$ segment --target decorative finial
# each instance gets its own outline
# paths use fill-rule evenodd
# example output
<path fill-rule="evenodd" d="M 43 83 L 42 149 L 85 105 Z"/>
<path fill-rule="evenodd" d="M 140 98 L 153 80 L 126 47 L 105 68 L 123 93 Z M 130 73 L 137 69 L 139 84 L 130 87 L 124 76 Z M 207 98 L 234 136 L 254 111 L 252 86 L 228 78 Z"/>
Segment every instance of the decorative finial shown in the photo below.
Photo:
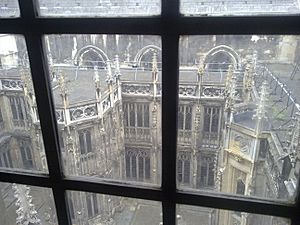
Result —
<path fill-rule="evenodd" d="M 265 80 L 262 84 L 260 94 L 260 98 L 256 112 L 255 117 L 259 119 L 262 119 L 267 118 L 267 117 L 266 112 L 267 114 L 268 99 L 269 101 L 268 97 L 269 95 L 267 85 L 268 87 L 268 83 Z"/>
<path fill-rule="evenodd" d="M 226 75 L 225 91 L 225 96 L 228 96 L 229 92 L 230 94 L 232 82 L 233 76 L 233 67 L 234 66 L 230 65 L 228 67 L 227 77 Z"/>
<path fill-rule="evenodd" d="M 108 60 L 107 63 L 107 74 L 106 81 L 108 85 L 111 85 L 113 82 L 112 72 L 111 65 L 111 61 Z"/>
<path fill-rule="evenodd" d="M 260 98 L 257 106 L 256 113 L 253 117 L 257 119 L 256 124 L 256 133 L 258 134 L 260 133 L 262 128 L 262 124 L 263 120 L 267 118 L 267 114 L 268 102 L 269 101 L 268 96 L 269 96 L 268 89 L 268 84 L 265 80 L 262 84 L 262 85 L 260 93 Z"/>
<path fill-rule="evenodd" d="M 119 56 L 117 55 L 115 55 L 115 71 L 114 76 L 116 83 L 119 78 L 120 78 L 121 74 L 120 69 L 120 65 Z"/>
<path fill-rule="evenodd" d="M 157 64 L 157 55 L 156 51 L 153 52 L 152 63 L 152 73 L 153 81 L 157 81 L 158 68 L 156 67 L 158 67 Z"/>
<path fill-rule="evenodd" d="M 101 86 L 100 77 L 98 71 L 98 66 L 94 66 L 94 78 L 96 93 L 96 97 L 99 98 L 100 98 L 100 90 Z"/>
<path fill-rule="evenodd" d="M 63 96 L 64 98 L 67 94 L 67 90 L 66 85 L 65 76 L 60 70 L 59 72 L 59 85 L 62 98 Z"/>

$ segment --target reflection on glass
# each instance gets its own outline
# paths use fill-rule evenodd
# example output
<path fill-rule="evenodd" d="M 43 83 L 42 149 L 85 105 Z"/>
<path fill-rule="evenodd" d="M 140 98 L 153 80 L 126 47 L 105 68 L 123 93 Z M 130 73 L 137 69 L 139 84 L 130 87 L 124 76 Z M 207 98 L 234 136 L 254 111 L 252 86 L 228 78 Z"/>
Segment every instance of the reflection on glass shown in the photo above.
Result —
<path fill-rule="evenodd" d="M 70 191 L 68 194 L 68 200 L 69 210 L 70 216 L 72 220 L 72 224 L 91 224 L 124 225 L 141 225 L 139 224 L 147 225 L 160 224 L 162 221 L 162 212 L 161 203 L 153 201 L 144 200 L 129 198 L 113 196 L 93 193 L 81 192 Z"/>
<path fill-rule="evenodd" d="M 44 16 L 67 17 L 118 17 L 141 16 L 146 16 L 159 15 L 161 11 L 161 0 L 83 0 L 85 1 L 71 0 L 66 1 L 58 0 L 39 0 L 39 7 L 40 15 Z"/>
<path fill-rule="evenodd" d="M 18 2 L 18 0 L 1 0 L 0 5 L 0 18 L 3 17 L 18 17 L 20 14 Z"/>
<path fill-rule="evenodd" d="M 241 212 L 232 211 L 216 209 L 203 207 L 190 206 L 186 205 L 177 205 L 177 210 L 176 215 L 177 221 L 177 225 L 192 225 L 199 224 L 199 221 L 201 221 L 201 225 L 226 225 L 230 224 L 239 225 L 245 224 L 258 225 L 264 224 L 265 225 L 281 224 L 279 225 L 290 225 L 291 223 L 289 219 L 279 217 L 263 215 Z"/>
<path fill-rule="evenodd" d="M 161 154 L 160 106 L 161 55 L 160 40 L 157 36 L 102 35 L 66 35 L 58 36 L 52 35 L 45 38 L 48 47 L 49 65 L 51 76 L 51 82 L 53 89 L 60 140 L 66 173 L 70 175 L 80 175 L 119 180 L 160 184 L 160 158 Z"/>
<path fill-rule="evenodd" d="M 207 16 L 240 15 L 260 15 L 277 14 L 299 14 L 300 11 L 299 6 L 299 2 L 296 0 L 277 0 L 273 1 L 265 0 L 253 0 L 249 1 L 229 0 L 180 0 L 180 10 L 182 14 L 193 16 Z"/>
<path fill-rule="evenodd" d="M 299 177 L 300 123 L 299 88 L 300 84 L 299 55 L 299 36 L 292 36 L 222 35 L 218 36 L 182 36 L 180 40 L 180 63 L 178 125 L 177 180 L 180 188 L 192 188 L 196 190 L 208 190 L 250 196 L 279 199 L 293 201 L 297 192 L 297 182 Z"/>
<path fill-rule="evenodd" d="M 53 195 L 51 189 L 32 186 L 18 184 L 4 183 L 0 183 L 0 208 L 1 212 L 0 223 L 1 225 L 20 224 L 33 224 L 54 225 L 58 224 L 57 222 L 55 205 L 54 204 Z"/>
<path fill-rule="evenodd" d="M 47 172 L 47 167 L 43 143 L 40 125 L 38 119 L 38 115 L 33 86 L 30 71 L 27 52 L 23 36 L 17 36 L 4 34 L 0 34 L 0 166 L 1 170 L 6 169 Z"/>

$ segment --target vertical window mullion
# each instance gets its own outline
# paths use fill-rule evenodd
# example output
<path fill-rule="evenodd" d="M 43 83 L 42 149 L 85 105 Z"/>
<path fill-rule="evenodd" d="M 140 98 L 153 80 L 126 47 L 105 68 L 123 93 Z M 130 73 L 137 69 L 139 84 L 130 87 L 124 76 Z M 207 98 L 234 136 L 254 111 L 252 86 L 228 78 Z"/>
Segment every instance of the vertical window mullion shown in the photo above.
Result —
<path fill-rule="evenodd" d="M 60 184 L 63 178 L 61 159 L 57 129 L 56 119 L 54 109 L 54 105 L 51 93 L 51 89 L 48 75 L 47 66 L 48 65 L 43 47 L 42 36 L 37 34 L 27 34 L 25 36 L 28 52 L 33 83 L 35 88 L 36 99 L 40 118 L 41 127 L 43 135 L 45 150 L 50 178 L 53 180 L 52 185 L 53 194 L 56 207 L 56 211 L 59 223 L 60 224 L 71 224 L 70 217 L 67 208 L 67 198 L 65 190 Z M 20 0 L 19 2 L 23 2 L 23 6 L 25 2 Z"/>
<path fill-rule="evenodd" d="M 162 13 L 161 17 L 162 27 L 161 31 L 162 35 L 162 125 L 162 185 L 163 199 L 162 203 L 163 209 L 163 224 L 174 225 L 176 224 L 176 178 L 177 130 L 178 97 L 178 85 L 179 71 L 178 73 L 179 63 L 178 51 L 179 45 L 179 31 L 173 31 L 170 22 L 173 22 L 179 19 L 179 0 L 162 0 Z"/>
<path fill-rule="evenodd" d="M 53 98 L 52 98 L 50 82 L 47 69 L 48 65 L 46 55 L 43 46 L 42 35 L 37 32 L 27 33 L 26 32 L 25 37 L 30 64 L 32 79 L 35 90 L 36 100 L 40 117 L 40 122 L 43 135 L 46 156 L 48 165 L 49 174 L 51 181 L 53 194 L 56 208 L 56 212 L 59 224 L 71 224 L 71 220 L 67 208 L 68 208 L 67 199 L 65 188 L 62 184 L 63 174 L 62 169 L 58 135 L 57 130 L 58 132 L 56 121 Z M 19 0 L 19 4 L 22 20 L 36 20 L 37 1 L 34 0 L 28 1 Z"/>

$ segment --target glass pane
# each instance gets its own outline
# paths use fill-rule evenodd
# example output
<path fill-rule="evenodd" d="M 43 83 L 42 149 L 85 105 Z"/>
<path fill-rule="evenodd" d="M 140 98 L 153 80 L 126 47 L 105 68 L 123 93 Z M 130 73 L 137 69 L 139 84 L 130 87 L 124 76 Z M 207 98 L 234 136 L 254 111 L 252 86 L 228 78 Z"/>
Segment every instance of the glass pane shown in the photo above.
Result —
<path fill-rule="evenodd" d="M 125 225 L 147 225 L 160 224 L 162 221 L 162 210 L 161 203 L 154 201 L 143 200 L 130 198 L 99 194 L 83 192 L 68 191 L 68 198 L 69 212 L 72 220 L 72 224 L 102 224 Z"/>
<path fill-rule="evenodd" d="M 161 44 L 159 36 L 127 35 L 51 35 L 45 37 L 49 61 L 49 65 L 57 118 L 66 174 L 71 175 L 91 176 L 108 179 L 155 184 L 160 185 L 161 130 L 160 125 L 160 101 L 161 93 L 160 89 L 161 71 Z"/>
<path fill-rule="evenodd" d="M 19 171 L 27 170 L 33 172 L 42 172 L 44 173 L 48 171 L 47 166 L 43 142 L 35 98 L 35 94 L 32 82 L 27 53 L 24 37 L 17 35 L 0 34 L 0 121 L 0 169 Z"/>
<path fill-rule="evenodd" d="M 227 225 L 231 224 L 238 225 L 248 224 L 253 225 L 290 225 L 291 221 L 288 219 L 279 217 L 264 215 L 255 214 L 235 211 L 223 210 L 204 207 L 191 206 L 185 205 L 177 205 L 176 215 L 177 221 L 177 225 L 193 225 L 197 224 L 206 225 Z M 201 223 L 198 222 L 201 221 Z"/>
<path fill-rule="evenodd" d="M 18 0 L 1 0 L 0 5 L 0 18 L 3 17 L 5 18 L 10 17 L 19 17 L 20 15 Z"/>
<path fill-rule="evenodd" d="M 178 184 L 180 188 L 191 188 L 195 190 L 205 190 L 291 201 L 295 199 L 300 167 L 299 159 L 300 137 L 300 112 L 299 101 L 300 95 L 299 36 L 277 35 L 272 36 L 240 35 L 216 35 L 212 36 L 181 36 L 180 41 L 180 47 L 178 137 Z"/>
<path fill-rule="evenodd" d="M 161 0 L 82 0 L 70 0 L 66 1 L 58 0 L 39 0 L 39 10 L 41 16 L 70 17 L 119 17 L 142 16 L 148 16 L 159 15 L 161 11 Z"/>
<path fill-rule="evenodd" d="M 32 186 L 18 184 L 4 183 L 0 183 L 0 208 L 1 212 L 0 223 L 1 225 L 22 224 L 33 224 L 54 225 L 58 224 L 57 221 L 56 210 L 54 202 L 53 195 L 51 189 Z"/>
<path fill-rule="evenodd" d="M 273 1 L 267 0 L 253 0 L 249 1 L 231 0 L 180 0 L 180 12 L 188 16 L 214 16 L 245 15 L 260 15 L 291 14 L 299 14 L 300 10 L 299 6 L 299 2 L 296 0 L 277 0 Z"/>

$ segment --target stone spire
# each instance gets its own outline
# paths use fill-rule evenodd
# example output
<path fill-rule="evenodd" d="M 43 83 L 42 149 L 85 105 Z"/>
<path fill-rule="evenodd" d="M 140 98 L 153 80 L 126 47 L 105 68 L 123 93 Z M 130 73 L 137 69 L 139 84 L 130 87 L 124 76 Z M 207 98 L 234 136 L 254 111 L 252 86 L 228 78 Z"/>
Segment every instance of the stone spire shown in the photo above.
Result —
<path fill-rule="evenodd" d="M 157 54 L 154 50 L 152 60 L 152 78 L 153 82 L 157 82 L 158 76 L 158 71 L 157 58 Z"/>
<path fill-rule="evenodd" d="M 233 110 L 234 106 L 235 103 L 237 99 L 236 94 L 236 79 L 237 79 L 235 74 L 234 74 L 232 65 L 229 65 L 228 70 L 227 79 L 226 77 L 225 95 L 226 101 L 224 110 L 230 112 Z"/>
<path fill-rule="evenodd" d="M 115 81 L 118 86 L 120 85 L 120 78 L 121 74 L 120 67 L 120 63 L 119 56 L 117 55 L 115 55 L 115 66 L 114 79 Z"/>
<path fill-rule="evenodd" d="M 115 55 L 115 77 L 118 78 L 121 74 L 120 69 L 120 65 L 119 56 L 117 55 Z"/>
<path fill-rule="evenodd" d="M 234 66 L 230 65 L 228 67 L 227 77 L 226 75 L 225 90 L 225 97 L 229 96 L 231 89 L 232 84 L 233 72 L 233 67 Z"/>
<path fill-rule="evenodd" d="M 30 72 L 26 69 L 22 69 L 20 70 L 21 76 L 21 78 L 23 82 L 23 85 L 24 95 L 30 99 L 30 100 L 34 100 L 35 99 L 34 92 L 33 84 L 31 79 Z"/>
<path fill-rule="evenodd" d="M 41 223 L 40 219 L 38 219 L 37 212 L 33 203 L 32 202 L 32 197 L 30 194 L 30 189 L 29 187 L 25 185 L 13 184 L 12 188 L 14 191 L 14 196 L 17 200 L 15 204 L 16 204 L 17 208 L 16 213 L 17 213 L 16 224 L 19 225 L 40 225 Z"/>
<path fill-rule="evenodd" d="M 266 112 L 267 114 L 268 98 L 269 94 L 267 89 L 268 85 L 268 84 L 265 80 L 262 85 L 260 93 L 260 98 L 257 107 L 256 113 L 253 117 L 257 119 L 256 126 L 256 133 L 258 134 L 260 133 L 262 128 L 262 124 L 263 120 L 267 118 Z"/>
<path fill-rule="evenodd" d="M 201 97 L 202 91 L 202 85 L 204 73 L 204 66 L 202 61 L 200 59 L 199 66 L 197 72 L 197 77 L 199 89 L 199 98 Z"/>
<path fill-rule="evenodd" d="M 253 65 L 251 64 L 247 64 L 245 70 L 243 82 L 243 92 L 245 101 L 248 102 L 250 101 L 250 96 L 251 92 L 254 82 L 253 78 L 254 76 Z"/>
<path fill-rule="evenodd" d="M 28 69 L 21 69 L 20 74 L 21 72 L 21 79 L 23 82 L 23 91 L 28 103 L 29 103 L 30 109 L 30 115 L 32 119 L 33 122 L 37 122 L 38 119 L 37 114 L 36 101 L 33 84 L 32 82 L 30 73 Z"/>
<path fill-rule="evenodd" d="M 66 83 L 65 76 L 60 70 L 59 75 L 59 81 L 58 79 L 60 93 L 61 99 L 62 97 L 62 102 L 64 106 L 64 108 L 67 108 L 68 106 L 67 88 Z"/>
<path fill-rule="evenodd" d="M 101 97 L 101 85 L 99 73 L 98 71 L 98 67 L 96 66 L 94 66 L 94 78 L 96 93 L 96 98 L 98 101 Z"/>
<path fill-rule="evenodd" d="M 106 82 L 109 86 L 113 84 L 113 78 L 112 74 L 111 61 L 108 60 L 107 63 L 107 71 Z"/>

